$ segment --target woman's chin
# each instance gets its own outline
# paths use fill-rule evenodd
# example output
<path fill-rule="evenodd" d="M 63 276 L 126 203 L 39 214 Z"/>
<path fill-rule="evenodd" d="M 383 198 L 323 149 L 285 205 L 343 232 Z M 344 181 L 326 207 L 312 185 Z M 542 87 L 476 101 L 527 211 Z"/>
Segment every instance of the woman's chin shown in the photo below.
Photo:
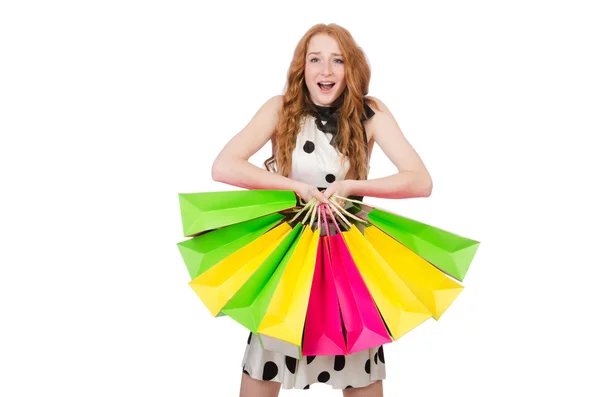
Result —
<path fill-rule="evenodd" d="M 339 97 L 341 93 L 331 91 L 333 92 L 327 93 L 318 92 L 316 95 L 311 95 L 311 98 L 314 104 L 318 106 L 331 106 Z"/>

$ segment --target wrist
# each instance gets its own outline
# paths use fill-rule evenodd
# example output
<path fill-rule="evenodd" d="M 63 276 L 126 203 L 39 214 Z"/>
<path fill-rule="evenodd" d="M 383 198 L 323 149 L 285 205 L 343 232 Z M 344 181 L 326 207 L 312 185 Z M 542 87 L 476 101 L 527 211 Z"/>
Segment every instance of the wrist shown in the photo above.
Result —
<path fill-rule="evenodd" d="M 299 195 L 302 195 L 309 186 L 305 183 L 298 181 L 290 179 L 291 183 L 290 188 Z"/>
<path fill-rule="evenodd" d="M 357 183 L 361 181 L 353 180 L 350 179 L 348 180 L 341 181 L 345 184 L 344 189 L 343 189 L 347 196 L 355 195 L 357 190 Z"/>

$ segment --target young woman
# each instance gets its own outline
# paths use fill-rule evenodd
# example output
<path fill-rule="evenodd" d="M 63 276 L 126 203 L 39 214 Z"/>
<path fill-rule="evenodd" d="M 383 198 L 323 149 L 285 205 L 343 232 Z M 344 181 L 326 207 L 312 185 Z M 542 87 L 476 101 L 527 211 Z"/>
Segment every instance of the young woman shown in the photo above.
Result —
<path fill-rule="evenodd" d="M 312 27 L 298 43 L 288 73 L 285 95 L 272 97 L 263 105 L 245 128 L 231 139 L 215 160 L 212 170 L 213 180 L 249 189 L 270 189 L 293 190 L 306 202 L 315 198 L 325 203 L 332 194 L 343 196 L 394 198 L 427 197 L 431 193 L 432 183 L 429 173 L 419 156 L 404 136 L 391 113 L 380 100 L 367 96 L 370 78 L 370 69 L 363 52 L 346 29 L 334 24 L 326 25 L 320 24 Z M 281 388 L 308 389 L 312 383 L 326 383 L 337 389 L 343 389 L 343 396 L 378 397 L 383 395 L 382 381 L 385 377 L 385 360 L 382 346 L 344 356 L 316 356 L 297 360 L 279 353 L 264 350 L 255 336 L 250 334 L 242 364 L 243 368 L 240 397 L 277 397 Z M 386 155 L 398 169 L 397 173 L 383 178 L 367 180 L 370 157 L 374 143 L 378 144 Z M 255 166 L 247 160 L 270 140 L 274 154 L 264 162 L 265 170 Z"/>

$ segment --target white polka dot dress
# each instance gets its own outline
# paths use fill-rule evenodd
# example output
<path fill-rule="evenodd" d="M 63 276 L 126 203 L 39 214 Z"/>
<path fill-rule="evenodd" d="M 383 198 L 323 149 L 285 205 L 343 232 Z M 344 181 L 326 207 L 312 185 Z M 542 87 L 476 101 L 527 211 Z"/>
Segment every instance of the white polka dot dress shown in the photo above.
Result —
<path fill-rule="evenodd" d="M 242 364 L 243 372 L 251 377 L 259 380 L 279 382 L 283 389 L 309 389 L 312 384 L 321 383 L 329 385 L 334 389 L 358 388 L 367 386 L 375 381 L 385 379 L 386 375 L 385 360 L 383 347 L 373 348 L 348 355 L 328 356 L 306 356 L 299 360 L 284 354 L 263 349 L 257 336 L 250 333 Z"/>
<path fill-rule="evenodd" d="M 322 131 L 318 129 L 317 125 L 320 121 L 311 116 L 307 116 L 304 120 L 302 127 L 296 139 L 296 145 L 292 153 L 292 166 L 289 178 L 303 182 L 318 187 L 326 187 L 335 181 L 344 179 L 349 169 L 349 161 L 345 160 L 342 164 L 342 155 L 331 143 L 333 134 Z"/>
<path fill-rule="evenodd" d="M 327 384 L 336 389 L 365 387 L 378 380 L 385 379 L 386 373 L 384 352 L 382 346 L 343 356 L 307 356 L 299 360 L 281 353 L 263 349 L 257 336 L 251 333 L 248 339 L 245 353 L 242 362 L 243 372 L 255 379 L 282 383 L 282 389 L 309 389 L 311 384 L 320 383 Z M 324 189 L 336 180 L 344 180 L 349 168 L 349 161 L 342 162 L 342 156 L 331 143 L 334 134 L 326 131 L 324 119 L 329 119 L 332 109 L 317 107 L 320 117 L 307 116 L 297 137 L 296 146 L 292 154 L 292 169 L 289 177 Z"/>

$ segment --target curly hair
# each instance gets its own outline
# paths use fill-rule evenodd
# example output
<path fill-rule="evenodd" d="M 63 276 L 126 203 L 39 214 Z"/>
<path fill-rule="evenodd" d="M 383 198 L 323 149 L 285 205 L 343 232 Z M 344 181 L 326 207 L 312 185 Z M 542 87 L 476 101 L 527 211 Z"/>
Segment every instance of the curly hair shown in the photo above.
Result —
<path fill-rule="evenodd" d="M 362 121 L 365 117 L 365 103 L 379 110 L 374 100 L 367 97 L 371 73 L 369 64 L 363 51 L 356 43 L 348 30 L 336 24 L 317 24 L 308 30 L 296 46 L 287 76 L 287 82 L 275 132 L 271 140 L 273 153 L 263 164 L 267 170 L 288 176 L 291 170 L 292 154 L 301 125 L 305 116 L 316 111 L 305 82 L 305 59 L 308 46 L 312 36 L 325 33 L 337 41 L 345 61 L 345 71 L 346 87 L 340 96 L 341 104 L 339 109 L 338 128 L 336 136 L 336 146 L 342 155 L 342 162 L 349 160 L 350 168 L 347 177 L 354 179 L 366 179 L 368 170 L 368 148 L 364 142 Z"/>

